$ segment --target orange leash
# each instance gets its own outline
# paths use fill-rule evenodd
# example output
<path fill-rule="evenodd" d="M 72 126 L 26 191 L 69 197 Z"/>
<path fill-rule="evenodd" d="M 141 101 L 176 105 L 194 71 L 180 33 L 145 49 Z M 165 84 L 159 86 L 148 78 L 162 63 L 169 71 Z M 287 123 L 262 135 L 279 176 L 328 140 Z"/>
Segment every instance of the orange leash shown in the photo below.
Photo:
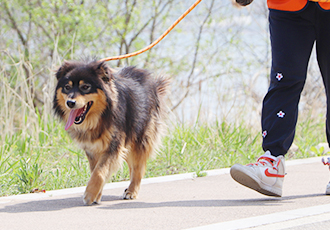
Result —
<path fill-rule="evenodd" d="M 136 51 L 132 53 L 116 56 L 104 58 L 99 60 L 99 62 L 103 62 L 107 61 L 123 59 L 135 56 L 140 54 L 152 48 L 156 45 L 166 36 L 167 36 L 170 31 L 185 17 L 203 0 L 197 0 L 194 4 L 183 13 L 167 30 L 156 40 L 152 43 L 146 47 L 140 50 Z"/>

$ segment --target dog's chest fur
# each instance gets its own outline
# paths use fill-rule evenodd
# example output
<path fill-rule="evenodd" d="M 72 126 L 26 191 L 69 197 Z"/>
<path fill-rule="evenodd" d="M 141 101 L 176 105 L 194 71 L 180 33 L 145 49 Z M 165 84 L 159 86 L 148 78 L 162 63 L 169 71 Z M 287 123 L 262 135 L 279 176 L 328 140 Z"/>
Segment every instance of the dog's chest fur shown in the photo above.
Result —
<path fill-rule="evenodd" d="M 103 130 L 102 132 L 94 130 L 79 130 L 79 128 L 68 131 L 70 135 L 78 145 L 78 146 L 87 152 L 99 153 L 106 152 L 109 148 L 110 144 L 113 139 L 113 135 L 111 131 L 112 130 Z"/>

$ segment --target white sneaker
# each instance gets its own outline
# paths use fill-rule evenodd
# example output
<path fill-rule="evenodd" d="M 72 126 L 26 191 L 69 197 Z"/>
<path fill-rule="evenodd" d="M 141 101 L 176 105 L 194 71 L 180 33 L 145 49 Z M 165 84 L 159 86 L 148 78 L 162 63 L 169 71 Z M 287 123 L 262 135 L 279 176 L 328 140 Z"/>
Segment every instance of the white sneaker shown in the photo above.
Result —
<path fill-rule="evenodd" d="M 240 164 L 236 164 L 231 167 L 230 172 L 231 175 L 234 180 L 241 184 L 265 195 L 271 196 L 282 197 L 282 190 L 283 182 L 285 174 L 285 163 L 284 156 L 275 157 L 271 155 L 270 151 L 266 151 L 265 154 L 258 158 L 257 162 L 255 163 L 244 166 Z M 328 185 L 327 190 L 329 189 L 330 194 L 330 185 Z"/>
<path fill-rule="evenodd" d="M 327 185 L 326 190 L 326 195 L 330 195 L 330 181 Z"/>

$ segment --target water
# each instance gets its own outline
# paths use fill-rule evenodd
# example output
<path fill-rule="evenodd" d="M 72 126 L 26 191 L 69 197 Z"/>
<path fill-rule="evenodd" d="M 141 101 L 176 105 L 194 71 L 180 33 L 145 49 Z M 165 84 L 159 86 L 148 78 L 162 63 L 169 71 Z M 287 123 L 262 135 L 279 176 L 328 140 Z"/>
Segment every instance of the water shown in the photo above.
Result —
<path fill-rule="evenodd" d="M 171 100 L 174 106 L 184 97 L 189 89 L 188 95 L 174 112 L 175 118 L 182 122 L 194 123 L 195 121 L 212 123 L 216 120 L 232 122 L 239 122 L 243 120 L 247 123 L 259 128 L 260 124 L 261 106 L 262 100 L 267 91 L 269 83 L 268 78 L 270 70 L 271 55 L 269 39 L 268 22 L 268 10 L 264 2 L 256 1 L 249 7 L 238 9 L 227 3 L 215 8 L 212 14 L 212 20 L 203 30 L 198 58 L 198 64 L 189 79 L 189 71 L 175 77 L 175 85 L 183 85 L 172 92 Z M 175 54 L 171 55 L 178 61 L 185 58 L 188 66 L 193 66 L 194 43 L 204 15 L 199 15 L 196 8 L 191 20 L 187 19 L 181 27 L 183 31 L 178 34 L 172 34 L 170 38 L 164 42 L 163 46 L 175 46 Z M 322 83 L 316 60 L 314 51 L 311 58 L 307 83 L 303 92 L 299 108 L 302 115 L 311 110 L 313 115 L 324 114 L 326 102 Z"/>

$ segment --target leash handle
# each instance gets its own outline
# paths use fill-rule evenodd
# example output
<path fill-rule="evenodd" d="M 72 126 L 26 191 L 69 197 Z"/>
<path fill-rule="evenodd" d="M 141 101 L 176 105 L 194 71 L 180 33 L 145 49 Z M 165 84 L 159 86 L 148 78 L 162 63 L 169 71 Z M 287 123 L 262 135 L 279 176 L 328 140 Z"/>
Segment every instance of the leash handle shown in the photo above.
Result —
<path fill-rule="evenodd" d="M 99 62 L 102 62 L 114 60 L 118 60 L 132 57 L 140 54 L 152 48 L 160 42 L 164 37 L 168 35 L 171 30 L 184 18 L 203 0 L 198 0 L 184 12 L 168 29 L 157 39 L 152 43 L 146 47 L 140 50 L 127 54 L 117 56 L 109 57 L 104 58 L 99 60 Z"/>

